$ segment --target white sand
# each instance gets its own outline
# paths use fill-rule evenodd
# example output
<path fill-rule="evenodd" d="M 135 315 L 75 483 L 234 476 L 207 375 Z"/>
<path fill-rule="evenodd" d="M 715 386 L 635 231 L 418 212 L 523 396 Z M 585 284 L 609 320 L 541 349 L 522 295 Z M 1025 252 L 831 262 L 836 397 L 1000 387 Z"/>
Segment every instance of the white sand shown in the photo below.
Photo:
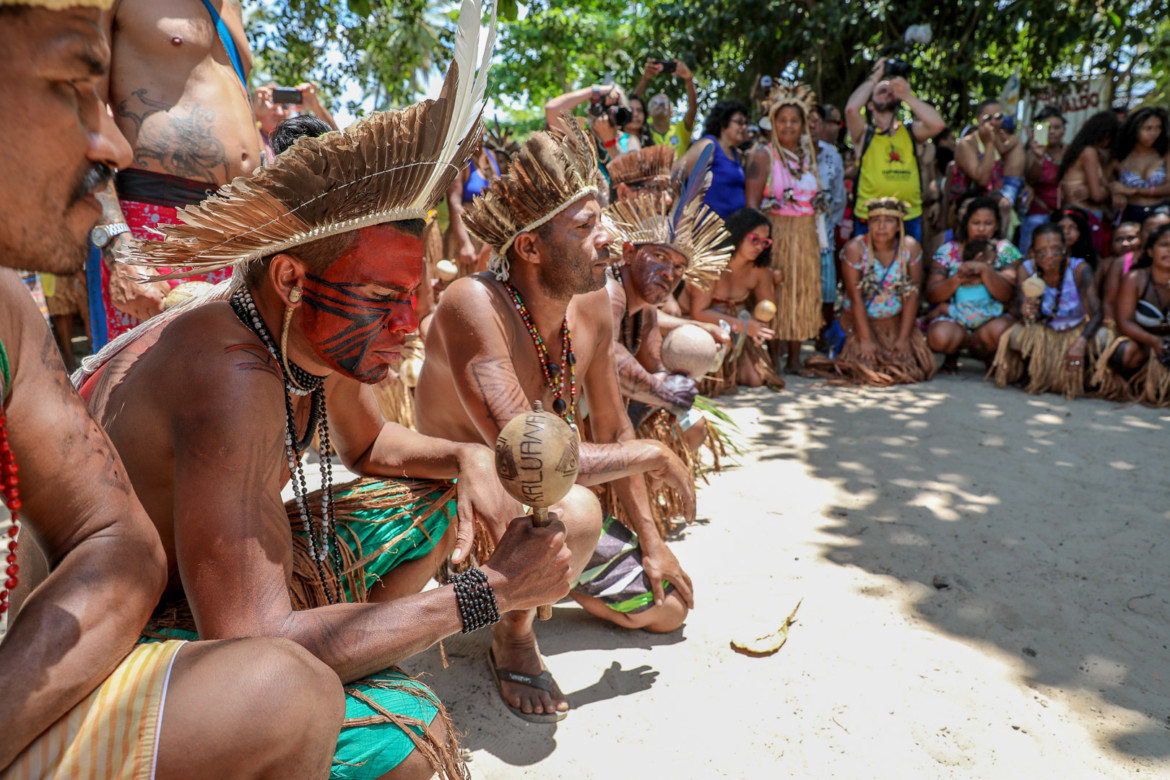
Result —
<path fill-rule="evenodd" d="M 451 668 L 442 670 L 437 649 L 412 660 L 408 669 L 427 673 L 463 731 L 476 778 L 1023 778 L 1170 777 L 1170 636 L 1170 577 L 1164 480 L 1170 412 L 999 390 L 966 373 L 910 388 L 856 390 L 797 379 L 781 396 L 758 390 L 721 400 L 738 422 L 750 453 L 700 491 L 700 522 L 681 533 L 673 548 L 696 583 L 698 604 L 683 630 L 667 636 L 623 632 L 562 604 L 538 630 L 549 665 L 574 706 L 569 718 L 556 726 L 527 724 L 510 715 L 497 697 L 485 662 L 487 633 L 446 641 Z M 774 656 L 755 660 L 730 651 L 729 638 L 767 632 L 804 599 L 787 645 Z"/>
<path fill-rule="evenodd" d="M 451 667 L 443 671 L 436 648 L 410 661 L 408 669 L 425 673 L 452 711 L 477 778 L 886 778 L 1101 778 L 1170 777 L 1170 616 L 1170 560 L 1167 555 L 1166 442 L 1170 412 L 998 390 L 969 374 L 908 388 L 856 390 L 796 379 L 781 396 L 759 390 L 720 400 L 739 423 L 747 454 L 700 491 L 699 523 L 681 532 L 673 548 L 696 582 L 698 605 L 683 629 L 666 637 L 620 631 L 563 604 L 538 630 L 548 662 L 574 708 L 568 719 L 554 726 L 526 724 L 509 714 L 495 692 L 486 664 L 487 632 L 445 642 Z M 774 656 L 753 660 L 730 651 L 728 641 L 775 629 L 800 598 L 804 600 L 788 644 Z"/>

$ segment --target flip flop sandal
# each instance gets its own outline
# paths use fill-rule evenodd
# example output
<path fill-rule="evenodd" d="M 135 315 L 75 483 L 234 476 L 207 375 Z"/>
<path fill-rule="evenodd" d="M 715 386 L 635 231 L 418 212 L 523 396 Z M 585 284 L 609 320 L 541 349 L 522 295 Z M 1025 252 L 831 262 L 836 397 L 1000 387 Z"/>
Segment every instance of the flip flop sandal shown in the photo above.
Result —
<path fill-rule="evenodd" d="M 489 648 L 488 661 L 492 674 L 499 690 L 502 681 L 526 686 L 547 692 L 551 691 L 553 680 L 551 673 L 546 669 L 536 676 L 520 672 L 498 668 L 491 648 Z M 510 711 L 519 718 L 534 723 L 553 723 L 561 721 L 568 715 L 568 711 L 556 711 L 552 713 L 528 713 L 504 700 L 501 693 L 501 698 Z"/>

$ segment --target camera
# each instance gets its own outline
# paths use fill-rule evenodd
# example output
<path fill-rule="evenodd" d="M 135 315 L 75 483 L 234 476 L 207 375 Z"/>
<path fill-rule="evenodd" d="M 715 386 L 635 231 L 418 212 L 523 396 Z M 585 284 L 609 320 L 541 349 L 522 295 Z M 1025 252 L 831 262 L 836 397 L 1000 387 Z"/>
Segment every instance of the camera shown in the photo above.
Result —
<path fill-rule="evenodd" d="M 888 79 L 898 77 L 908 79 L 911 72 L 911 65 L 903 59 L 894 57 L 886 60 L 883 73 L 883 78 Z"/>
<path fill-rule="evenodd" d="M 303 104 L 303 95 L 299 90 L 292 88 L 277 87 L 272 89 L 272 102 L 279 104 Z"/>
<path fill-rule="evenodd" d="M 591 117 L 600 118 L 604 116 L 608 113 L 615 127 L 621 128 L 632 120 L 632 113 L 629 108 L 620 105 L 606 106 L 602 102 L 590 103 L 588 112 Z"/>
<path fill-rule="evenodd" d="M 675 73 L 677 69 L 677 64 L 674 60 L 657 59 L 653 62 L 659 66 L 660 66 L 660 72 L 664 74 Z"/>

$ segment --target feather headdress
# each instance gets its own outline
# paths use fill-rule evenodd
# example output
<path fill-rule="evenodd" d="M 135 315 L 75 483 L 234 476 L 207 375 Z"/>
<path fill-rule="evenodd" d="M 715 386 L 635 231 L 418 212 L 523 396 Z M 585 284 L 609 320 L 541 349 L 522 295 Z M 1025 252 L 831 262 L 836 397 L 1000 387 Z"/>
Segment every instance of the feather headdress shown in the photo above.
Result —
<path fill-rule="evenodd" d="M 723 219 L 702 202 L 711 179 L 710 168 L 713 155 L 713 145 L 709 145 L 700 154 L 686 183 L 676 195 L 674 205 L 668 207 L 664 198 L 653 193 L 642 193 L 628 200 L 612 204 L 606 211 L 622 241 L 635 245 L 654 244 L 670 247 L 684 256 L 689 263 L 684 275 L 686 281 L 702 289 L 709 289 L 725 269 L 731 257 L 732 249 Z"/>
<path fill-rule="evenodd" d="M 513 159 L 520 149 L 520 144 L 513 139 L 509 131 L 501 127 L 497 119 L 492 127 L 487 127 L 483 144 L 501 159 L 497 161 L 503 169 Z"/>
<path fill-rule="evenodd" d="M 812 112 L 816 101 L 814 92 L 806 86 L 799 84 L 795 85 L 775 85 L 770 92 L 766 102 L 769 103 L 768 116 L 773 128 L 777 125 L 777 114 L 782 107 L 789 106 L 797 107 L 802 113 L 807 130 L 808 117 Z"/>
<path fill-rule="evenodd" d="M 867 211 L 867 216 L 876 216 L 880 215 L 889 216 L 893 216 L 903 221 L 909 210 L 910 204 L 896 197 L 882 197 L 868 199 L 865 203 Z"/>
<path fill-rule="evenodd" d="M 239 177 L 199 204 L 179 210 L 181 224 L 162 226 L 165 242 L 132 242 L 120 260 L 127 263 L 185 268 L 186 275 L 242 265 L 319 239 L 383 223 L 425 218 L 461 169 L 483 134 L 482 110 L 495 31 L 494 11 L 478 72 L 475 68 L 481 33 L 481 1 L 463 0 L 455 41 L 454 56 L 439 96 L 401 110 L 376 113 L 343 132 L 332 132 L 316 138 L 301 138 L 268 166 L 247 177 Z"/>
<path fill-rule="evenodd" d="M 658 145 L 643 148 L 620 156 L 607 165 L 607 170 L 613 188 L 622 183 L 628 184 L 658 177 L 669 178 L 675 159 L 675 151 L 673 147 L 665 145 Z"/>
<path fill-rule="evenodd" d="M 576 119 L 567 114 L 562 118 L 567 132 L 552 130 L 534 133 L 523 145 L 511 162 L 508 172 L 496 179 L 468 206 L 463 218 L 468 230 L 494 250 L 488 266 L 499 280 L 507 280 L 511 273 L 507 253 L 518 234 L 535 230 L 553 219 L 573 203 L 587 196 L 596 196 L 600 192 L 596 147 L 588 133 Z"/>

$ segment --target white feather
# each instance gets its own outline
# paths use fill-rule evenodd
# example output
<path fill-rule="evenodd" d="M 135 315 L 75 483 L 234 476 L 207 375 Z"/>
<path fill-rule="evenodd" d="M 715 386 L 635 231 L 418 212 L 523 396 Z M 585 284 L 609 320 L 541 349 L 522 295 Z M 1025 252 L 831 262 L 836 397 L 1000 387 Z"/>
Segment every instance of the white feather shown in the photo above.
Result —
<path fill-rule="evenodd" d="M 475 72 L 476 59 L 479 52 L 482 10 L 480 0 L 463 0 L 456 32 L 452 66 L 448 71 L 446 79 L 457 78 L 450 124 L 438 160 L 415 201 L 415 206 L 429 202 L 436 186 L 444 175 L 447 164 L 461 166 L 464 161 L 452 159 L 461 143 L 474 128 L 482 113 L 488 72 L 494 42 L 496 16 L 493 8 L 488 38 L 479 72 Z"/>

